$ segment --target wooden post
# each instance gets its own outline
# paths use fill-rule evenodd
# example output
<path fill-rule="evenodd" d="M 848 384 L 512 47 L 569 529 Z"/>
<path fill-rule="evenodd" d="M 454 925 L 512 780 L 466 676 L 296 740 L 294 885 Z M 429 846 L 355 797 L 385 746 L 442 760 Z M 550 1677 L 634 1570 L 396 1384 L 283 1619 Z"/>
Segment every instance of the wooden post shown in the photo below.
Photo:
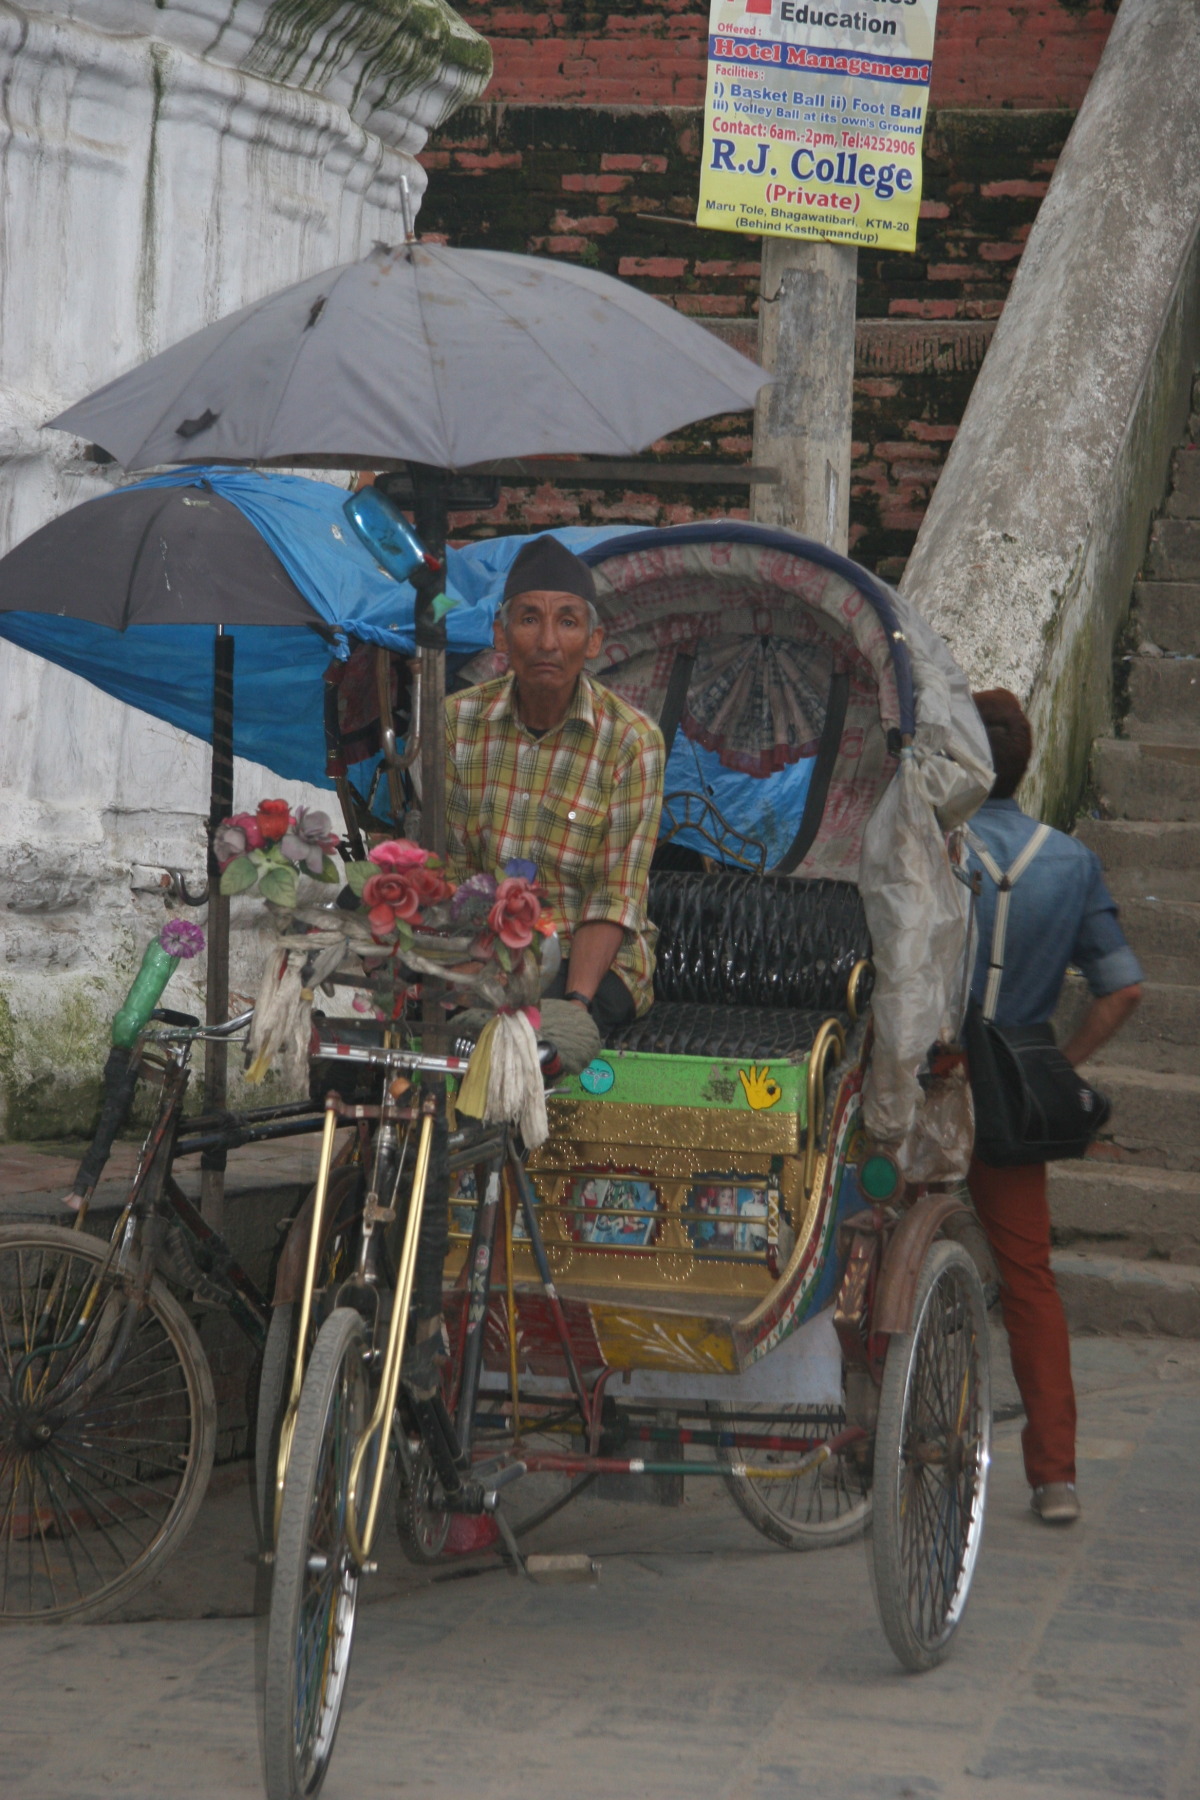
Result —
<path fill-rule="evenodd" d="M 763 240 L 759 325 L 761 362 L 776 377 L 772 386 L 762 389 L 755 412 L 753 462 L 778 468 L 779 483 L 752 488 L 754 520 L 794 530 L 845 554 L 848 542 L 850 467 L 856 300 L 857 250 L 843 245 L 770 237 Z"/>

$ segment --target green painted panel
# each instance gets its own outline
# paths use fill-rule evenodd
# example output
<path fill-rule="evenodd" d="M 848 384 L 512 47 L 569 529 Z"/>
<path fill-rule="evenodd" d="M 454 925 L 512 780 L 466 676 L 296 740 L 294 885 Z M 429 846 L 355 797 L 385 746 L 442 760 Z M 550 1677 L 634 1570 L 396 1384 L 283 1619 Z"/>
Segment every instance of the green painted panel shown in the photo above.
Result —
<path fill-rule="evenodd" d="M 805 1117 L 807 1065 L 783 1060 L 774 1063 L 636 1053 L 603 1052 L 578 1076 L 565 1081 L 559 1089 L 565 1098 L 663 1106 L 709 1107 L 743 1112 L 788 1113 Z"/>

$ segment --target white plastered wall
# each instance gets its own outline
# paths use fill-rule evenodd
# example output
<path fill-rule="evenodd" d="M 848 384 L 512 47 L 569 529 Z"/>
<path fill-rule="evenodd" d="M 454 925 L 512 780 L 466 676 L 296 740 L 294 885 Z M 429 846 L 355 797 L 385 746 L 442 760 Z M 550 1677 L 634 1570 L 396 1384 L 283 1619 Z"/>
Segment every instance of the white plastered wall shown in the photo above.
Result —
<path fill-rule="evenodd" d="M 0 552 L 106 483 L 80 443 L 41 428 L 44 419 L 163 347 L 235 307 L 402 235 L 401 176 L 418 202 L 426 179 L 415 158 L 432 126 L 485 85 L 488 49 L 440 0 L 335 5 L 326 0 L 171 0 L 37 0 L 0 12 Z M 146 867 L 161 864 L 203 873 L 208 747 L 14 647 L 0 642 L 0 1135 L 57 1135 L 84 1123 L 108 1024 L 147 938 L 165 916 L 161 899 L 135 892 Z M 235 921 L 232 986 L 252 989 L 260 956 L 250 908 Z M 235 775 L 238 807 L 266 794 L 316 798 L 240 761 Z M 170 991 L 177 1005 L 196 1005 L 203 988 L 203 963 L 183 966 Z"/>

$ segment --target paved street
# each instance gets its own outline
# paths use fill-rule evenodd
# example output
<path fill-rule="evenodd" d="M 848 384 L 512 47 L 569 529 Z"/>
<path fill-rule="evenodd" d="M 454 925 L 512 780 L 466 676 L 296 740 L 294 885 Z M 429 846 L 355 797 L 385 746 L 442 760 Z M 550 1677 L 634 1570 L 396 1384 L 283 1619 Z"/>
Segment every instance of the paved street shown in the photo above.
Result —
<path fill-rule="evenodd" d="M 862 1545 L 800 1557 L 772 1548 L 743 1522 L 721 1490 L 696 1483 L 682 1510 L 584 1498 L 537 1533 L 537 1549 L 589 1549 L 603 1564 L 597 1585 L 525 1587 L 494 1565 L 477 1574 L 464 1565 L 431 1580 L 389 1549 L 363 1612 L 328 1800 L 462 1800 L 864 1800 L 1070 1800 L 1118 1794 L 1149 1800 L 1200 1800 L 1200 1556 L 1195 1527 L 1200 1469 L 1200 1347 L 1180 1341 L 1080 1339 L 1075 1346 L 1081 1394 L 1083 1526 L 1056 1534 L 1031 1519 L 1019 1465 L 1017 1420 L 1000 1424 L 987 1538 L 969 1614 L 947 1664 L 922 1678 L 897 1671 L 876 1623 Z M 222 1472 L 188 1546 L 139 1608 L 156 1619 L 8 1634 L 0 1642 L 6 1800 L 86 1800 L 118 1793 L 130 1800 L 227 1800 L 261 1794 L 255 1700 L 261 1625 L 255 1621 L 249 1491 L 237 1471 Z"/>

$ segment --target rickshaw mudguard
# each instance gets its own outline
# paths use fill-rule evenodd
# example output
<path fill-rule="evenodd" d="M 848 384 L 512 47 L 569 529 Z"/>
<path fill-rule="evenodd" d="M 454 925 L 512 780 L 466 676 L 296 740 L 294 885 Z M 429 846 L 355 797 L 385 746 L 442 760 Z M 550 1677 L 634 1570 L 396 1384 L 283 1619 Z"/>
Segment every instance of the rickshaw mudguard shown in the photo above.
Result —
<path fill-rule="evenodd" d="M 974 1214 L 957 1193 L 927 1193 L 909 1208 L 891 1235 L 885 1251 L 870 1324 L 872 1333 L 891 1336 L 911 1330 L 916 1287 L 921 1268 L 934 1241 L 956 1215 L 973 1222 Z"/>

